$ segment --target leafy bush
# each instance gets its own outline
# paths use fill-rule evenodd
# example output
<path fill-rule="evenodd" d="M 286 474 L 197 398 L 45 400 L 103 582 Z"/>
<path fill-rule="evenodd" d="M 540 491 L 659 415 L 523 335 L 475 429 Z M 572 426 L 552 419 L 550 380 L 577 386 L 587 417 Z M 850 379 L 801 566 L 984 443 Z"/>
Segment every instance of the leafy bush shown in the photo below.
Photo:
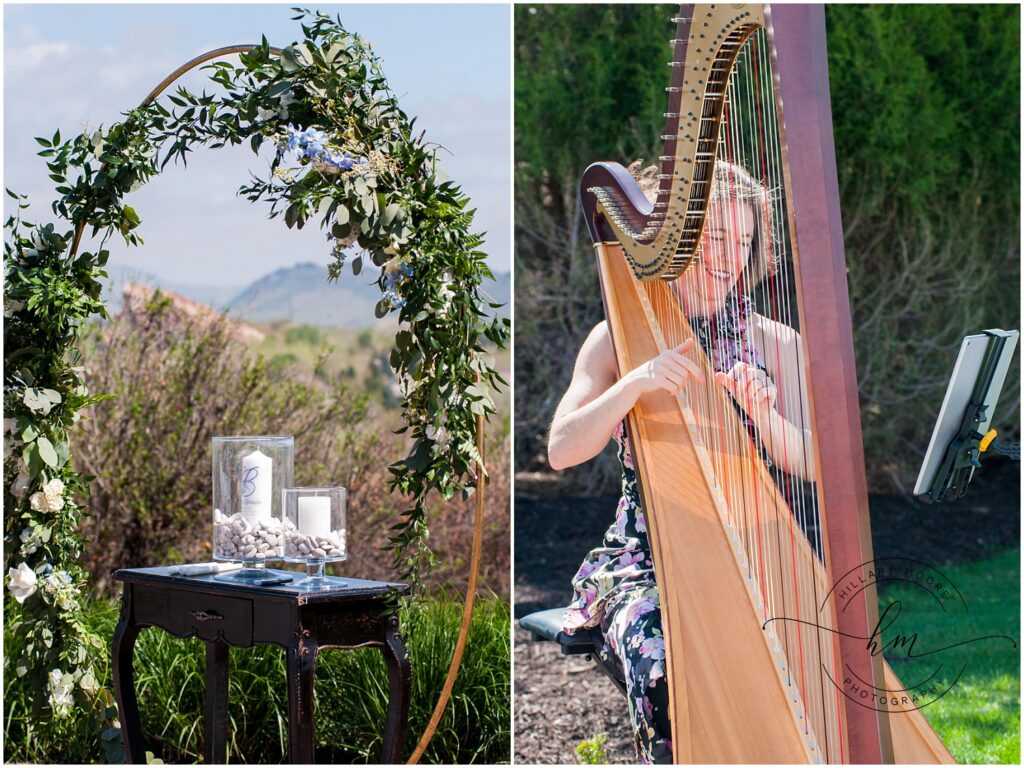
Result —
<path fill-rule="evenodd" d="M 308 324 L 304 324 L 288 329 L 285 334 L 285 339 L 288 344 L 304 343 L 313 346 L 319 346 L 324 344 L 325 340 L 322 332 L 317 328 Z"/>
<path fill-rule="evenodd" d="M 575 752 L 578 762 L 583 765 L 604 765 L 608 762 L 605 750 L 605 746 L 607 742 L 607 734 L 601 733 L 583 741 L 575 747 Z"/>
<path fill-rule="evenodd" d="M 916 475 L 962 336 L 992 327 L 1020 327 L 1019 167 L 1020 9 L 996 6 L 832 6 L 828 7 L 829 67 L 865 443 L 873 484 L 909 489 Z M 1020 384 L 1018 367 L 1013 365 L 994 426 L 1018 432 Z M 961 87 L 964 82 L 985 82 L 981 98 Z"/>
<path fill-rule="evenodd" d="M 1019 183 L 1019 9 L 1013 6 L 891 6 L 829 5 L 827 11 L 830 83 L 867 464 L 873 489 L 907 486 L 917 472 L 961 336 L 989 327 L 1016 328 L 1020 318 Z M 628 161 L 659 156 L 669 72 L 665 64 L 675 6 L 518 6 L 516 10 L 515 88 L 516 152 L 516 470 L 545 469 L 546 429 L 571 374 L 570 361 L 602 313 L 594 261 L 577 196 L 577 183 L 587 164 L 599 160 Z M 619 473 L 610 449 L 603 458 L 567 475 L 591 491 L 611 491 Z M 1000 426 L 1019 424 L 1019 371 L 1013 365 L 997 420 Z M 983 90 L 963 88 L 965 82 L 985 83 Z"/>
<path fill-rule="evenodd" d="M 510 760 L 510 686 L 509 611 L 507 600 L 492 597 L 478 601 L 462 666 L 449 705 L 424 757 L 424 763 L 501 763 Z M 178 640 L 159 630 L 145 630 L 138 639 L 135 658 L 136 684 L 147 747 L 166 762 L 194 762 L 201 759 L 204 740 L 203 705 L 204 648 L 201 640 Z M 378 649 L 328 650 L 320 654 L 316 676 L 317 758 L 319 762 L 378 762 L 387 703 L 388 674 Z M 231 650 L 229 689 L 229 746 L 231 762 L 264 763 L 281 762 L 287 750 L 287 703 L 284 650 L 271 646 Z M 407 758 L 428 722 L 450 660 L 461 617 L 461 604 L 442 595 L 417 601 L 401 610 L 403 636 L 412 660 L 413 688 L 405 752 Z M 97 734 L 80 734 L 78 742 L 52 743 L 36 731 L 21 678 L 5 674 L 5 753 L 9 762 L 109 762 Z M 96 632 L 109 638 L 117 619 L 117 605 L 103 599 L 90 604 L 85 619 Z M 104 659 L 101 686 L 110 685 L 109 659 Z M 15 646 L 19 639 L 7 633 L 4 645 Z"/>
<path fill-rule="evenodd" d="M 21 655 L 26 638 L 8 617 L 4 624 L 4 757 L 6 762 L 39 763 L 63 763 L 114 762 L 119 760 L 120 741 L 105 746 L 96 725 L 98 719 L 81 710 L 73 710 L 67 718 L 48 720 L 43 718 L 29 677 L 17 675 L 12 662 Z M 101 600 L 86 602 L 79 618 L 88 631 L 105 638 L 111 638 L 118 619 L 118 606 L 113 602 Z M 93 706 L 109 705 L 108 720 L 116 716 L 116 707 L 113 700 L 110 650 L 95 652 L 92 667 L 100 691 Z"/>

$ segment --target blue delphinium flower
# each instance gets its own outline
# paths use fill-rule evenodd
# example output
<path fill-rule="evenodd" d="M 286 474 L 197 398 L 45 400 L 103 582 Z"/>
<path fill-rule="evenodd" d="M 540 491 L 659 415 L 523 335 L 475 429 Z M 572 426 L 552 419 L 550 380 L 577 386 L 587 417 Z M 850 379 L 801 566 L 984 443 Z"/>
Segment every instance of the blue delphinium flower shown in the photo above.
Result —
<path fill-rule="evenodd" d="M 353 167 L 353 158 L 348 152 L 336 153 L 327 153 L 323 160 L 327 164 L 338 169 L 347 171 Z"/>
<path fill-rule="evenodd" d="M 330 137 L 324 132 L 310 126 L 301 132 L 290 125 L 287 129 L 286 147 L 288 151 L 298 152 L 299 156 L 312 162 L 319 162 L 342 171 L 349 171 L 356 165 L 362 165 L 368 161 L 364 158 L 355 157 L 347 151 L 337 152 L 328 147 Z"/>
<path fill-rule="evenodd" d="M 406 263 L 402 263 L 393 270 L 386 271 L 383 278 L 384 286 L 384 291 L 383 296 L 391 305 L 394 309 L 401 309 L 407 304 L 406 300 L 402 298 L 399 292 L 400 286 L 405 279 L 411 276 L 413 272 L 412 268 Z"/>
<path fill-rule="evenodd" d="M 327 153 L 326 146 L 329 140 L 327 134 L 313 127 L 309 127 L 302 131 L 299 131 L 290 125 L 287 129 L 287 150 L 297 152 L 303 157 L 313 160 Z"/>
<path fill-rule="evenodd" d="M 344 266 L 346 258 L 345 248 L 341 242 L 335 239 L 335 243 L 332 249 L 332 257 L 339 262 L 339 266 Z"/>

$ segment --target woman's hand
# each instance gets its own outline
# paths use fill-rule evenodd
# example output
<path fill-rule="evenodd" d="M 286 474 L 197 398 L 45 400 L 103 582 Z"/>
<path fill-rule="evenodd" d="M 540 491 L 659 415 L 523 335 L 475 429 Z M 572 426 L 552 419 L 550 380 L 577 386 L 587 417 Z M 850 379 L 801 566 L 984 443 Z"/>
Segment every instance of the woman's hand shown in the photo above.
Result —
<path fill-rule="evenodd" d="M 675 394 L 693 381 L 704 382 L 705 380 L 698 364 L 689 359 L 686 355 L 694 346 L 694 339 L 689 339 L 676 347 L 668 350 L 627 374 L 628 384 L 638 395 L 661 390 Z"/>
<path fill-rule="evenodd" d="M 777 387 L 764 370 L 743 362 L 737 362 L 729 372 L 715 372 L 715 380 L 725 388 L 739 405 L 752 417 L 765 417 L 774 409 L 777 397 Z"/>

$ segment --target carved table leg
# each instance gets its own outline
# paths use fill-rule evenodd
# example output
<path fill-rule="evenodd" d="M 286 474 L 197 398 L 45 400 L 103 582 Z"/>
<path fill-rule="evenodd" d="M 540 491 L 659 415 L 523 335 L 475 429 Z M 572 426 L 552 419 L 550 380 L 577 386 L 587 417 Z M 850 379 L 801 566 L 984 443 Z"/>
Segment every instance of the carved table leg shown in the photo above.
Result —
<path fill-rule="evenodd" d="M 385 645 L 382 649 L 387 666 L 389 677 L 389 706 L 382 747 L 382 764 L 397 764 L 402 762 L 401 756 L 403 748 L 411 696 L 411 681 L 409 656 L 398 630 L 398 617 L 392 616 L 385 631 Z"/>
<path fill-rule="evenodd" d="M 318 646 L 315 640 L 310 639 L 308 630 L 299 630 L 298 639 L 287 648 L 289 763 L 295 764 L 311 764 L 315 762 L 314 735 L 315 716 L 314 707 L 314 676 Z"/>
<path fill-rule="evenodd" d="M 229 664 L 229 646 L 222 639 L 206 643 L 205 692 L 205 706 L 204 717 L 206 736 L 204 759 L 207 764 L 225 764 L 227 760 L 227 734 L 228 716 L 227 711 Z"/>
<path fill-rule="evenodd" d="M 138 764 L 146 762 L 145 750 L 135 688 L 133 665 L 134 643 L 142 627 L 131 624 L 131 587 L 126 586 L 122 601 L 122 613 L 113 637 L 112 660 L 113 683 L 118 706 L 125 759 L 127 763 Z"/>

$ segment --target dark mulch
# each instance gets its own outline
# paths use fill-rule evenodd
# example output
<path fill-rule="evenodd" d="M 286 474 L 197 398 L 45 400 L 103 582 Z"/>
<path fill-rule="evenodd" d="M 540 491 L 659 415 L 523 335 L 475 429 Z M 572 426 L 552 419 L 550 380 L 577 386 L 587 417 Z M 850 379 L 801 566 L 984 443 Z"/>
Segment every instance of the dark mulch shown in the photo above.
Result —
<path fill-rule="evenodd" d="M 563 657 L 553 643 L 530 643 L 527 633 L 515 629 L 515 762 L 544 764 L 576 762 L 574 750 L 578 742 L 604 732 L 607 736 L 606 754 L 610 763 L 632 763 L 634 758 L 624 699 L 613 684 L 580 658 Z M 965 498 L 933 506 L 902 495 L 870 495 L 874 553 L 876 557 L 902 555 L 936 565 L 977 560 L 1020 544 L 1020 472 L 1018 463 L 995 461 L 977 474 Z M 517 476 L 515 504 L 515 615 L 516 619 L 535 611 L 567 604 L 572 595 L 569 583 L 586 551 L 599 543 L 614 514 L 617 496 L 585 497 L 558 496 L 559 486 L 544 476 Z"/>

